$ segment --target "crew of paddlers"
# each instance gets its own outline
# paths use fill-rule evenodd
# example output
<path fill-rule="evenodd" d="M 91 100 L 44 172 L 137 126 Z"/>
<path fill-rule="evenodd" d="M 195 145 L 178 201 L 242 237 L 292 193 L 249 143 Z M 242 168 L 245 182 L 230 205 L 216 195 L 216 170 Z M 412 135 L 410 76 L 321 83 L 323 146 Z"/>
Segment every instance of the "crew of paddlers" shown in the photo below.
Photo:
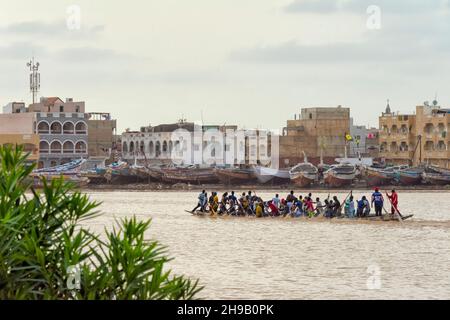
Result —
<path fill-rule="evenodd" d="M 383 215 L 383 210 L 388 213 L 384 207 L 385 200 L 378 187 L 374 189 L 369 201 L 365 195 L 356 201 L 351 191 L 341 203 L 337 196 L 330 197 L 330 195 L 322 201 L 319 197 L 313 197 L 312 193 L 305 195 L 296 195 L 293 190 L 284 198 L 280 198 L 280 194 L 275 194 L 273 198 L 269 200 L 264 200 L 253 191 L 244 192 L 238 195 L 233 191 L 224 193 L 220 196 L 214 191 L 209 194 L 204 190 L 199 194 L 197 206 L 190 213 L 218 215 L 249 216 L 262 217 L 306 217 L 310 218 L 322 216 L 326 218 L 344 217 L 351 218 L 362 218 L 370 216 L 372 207 L 375 211 L 375 217 L 379 217 Z M 394 189 L 390 194 L 386 192 L 386 195 L 391 205 L 391 215 L 401 215 L 398 209 L 398 195 Z"/>

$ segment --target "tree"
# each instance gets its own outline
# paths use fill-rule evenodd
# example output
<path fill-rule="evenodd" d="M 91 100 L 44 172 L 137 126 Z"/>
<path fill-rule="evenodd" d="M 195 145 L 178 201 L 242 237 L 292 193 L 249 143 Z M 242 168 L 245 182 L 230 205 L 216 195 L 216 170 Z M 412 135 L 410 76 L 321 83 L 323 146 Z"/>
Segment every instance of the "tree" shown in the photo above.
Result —
<path fill-rule="evenodd" d="M 27 156 L 20 147 L 0 147 L 0 299 L 193 299 L 202 288 L 197 282 L 182 276 L 173 276 L 170 270 L 165 272 L 164 265 L 171 259 L 166 256 L 166 248 L 157 241 L 147 241 L 144 236 L 150 225 L 150 221 L 137 221 L 135 217 L 118 221 L 111 231 L 106 230 L 104 235 L 95 234 L 80 225 L 80 222 L 100 214 L 96 209 L 99 204 L 91 201 L 71 184 L 60 178 L 49 181 L 43 178 L 43 188 L 39 192 L 32 187 L 33 180 L 30 176 L 34 167 L 26 164 Z"/>

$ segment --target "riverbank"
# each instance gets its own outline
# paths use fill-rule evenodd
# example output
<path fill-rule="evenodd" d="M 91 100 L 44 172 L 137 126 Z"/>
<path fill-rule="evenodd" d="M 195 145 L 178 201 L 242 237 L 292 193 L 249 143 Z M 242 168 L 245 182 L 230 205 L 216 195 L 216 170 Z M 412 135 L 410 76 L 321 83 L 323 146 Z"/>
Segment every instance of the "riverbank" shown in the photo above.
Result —
<path fill-rule="evenodd" d="M 82 190 L 91 191 L 162 191 L 166 192 L 189 191 L 196 191 L 201 189 L 212 190 L 243 190 L 266 191 L 278 190 L 283 191 L 289 190 L 320 191 L 327 191 L 332 190 L 337 192 L 342 190 L 367 191 L 375 189 L 364 184 L 356 184 L 350 187 L 344 188 L 330 188 L 323 185 L 316 185 L 309 188 L 300 188 L 294 185 L 269 185 L 252 184 L 244 185 L 233 185 L 231 186 L 219 184 L 207 185 L 203 185 L 177 184 L 173 185 L 157 183 L 146 183 L 144 184 L 134 183 L 132 184 L 93 184 L 82 188 Z M 401 191 L 408 191 L 427 192 L 431 191 L 450 192 L 450 186 L 421 185 L 407 186 L 391 185 L 393 186 L 381 186 L 381 190 L 390 190 L 395 189 Z"/>

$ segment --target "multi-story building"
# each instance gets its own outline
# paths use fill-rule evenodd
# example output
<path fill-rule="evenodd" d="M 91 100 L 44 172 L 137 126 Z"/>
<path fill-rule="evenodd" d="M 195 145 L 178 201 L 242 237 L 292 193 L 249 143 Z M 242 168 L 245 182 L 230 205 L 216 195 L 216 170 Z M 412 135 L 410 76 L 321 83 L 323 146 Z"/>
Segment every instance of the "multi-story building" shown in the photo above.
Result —
<path fill-rule="evenodd" d="M 88 155 L 87 149 L 88 143 L 88 126 L 87 124 L 88 116 L 85 112 L 85 106 L 84 102 L 76 102 L 69 98 L 65 102 L 57 97 L 42 97 L 38 103 L 31 104 L 26 109 L 24 103 L 13 102 L 4 107 L 2 116 L 7 123 L 2 126 L 3 134 L 31 134 L 39 136 L 39 142 L 37 150 L 39 150 L 39 156 L 38 167 L 46 167 L 62 164 L 81 157 L 86 158 Z M 20 128 L 19 132 L 15 132 Z"/>
<path fill-rule="evenodd" d="M 29 154 L 28 159 L 31 162 L 36 162 L 39 158 L 39 135 L 35 134 L 36 122 L 36 114 L 20 113 L 20 109 L 12 109 L 7 106 L 3 109 L 14 111 L 14 113 L 8 113 L 0 114 L 0 145 L 4 146 L 7 145 L 19 145 L 23 147 L 24 151 Z"/>
<path fill-rule="evenodd" d="M 127 131 L 122 134 L 121 141 L 122 157 L 129 162 L 164 163 L 169 164 L 180 160 L 184 151 L 191 150 L 189 159 L 183 159 L 183 163 L 198 163 L 199 159 L 207 164 L 224 164 L 228 165 L 256 163 L 264 157 L 264 161 L 270 152 L 271 144 L 271 136 L 262 130 L 255 130 L 239 131 L 236 125 L 202 125 L 182 120 L 176 123 L 154 126 L 142 127 L 140 131 Z M 176 132 L 182 128 L 188 136 L 177 135 Z M 215 134 L 220 134 L 220 137 L 215 137 Z M 220 142 L 216 139 L 224 139 Z"/>
<path fill-rule="evenodd" d="M 450 154 L 449 149 L 450 139 L 447 133 L 450 126 L 450 109 L 443 109 L 439 107 L 437 101 L 434 101 L 432 106 L 425 104 L 421 106 L 417 106 L 415 114 L 408 114 L 404 115 L 391 112 L 389 104 L 386 110 L 379 119 L 380 131 L 380 156 L 386 163 L 399 164 L 418 165 L 425 162 L 446 168 L 450 167 Z"/>
<path fill-rule="evenodd" d="M 350 108 L 337 107 L 313 108 L 306 108 L 302 109 L 298 119 L 296 114 L 294 120 L 288 120 L 287 125 L 283 130 L 283 134 L 280 138 L 280 166 L 292 166 L 304 160 L 304 153 L 310 162 L 318 164 L 322 158 L 325 163 L 334 163 L 335 158 L 344 157 L 347 145 L 345 137 L 350 131 Z"/>
<path fill-rule="evenodd" d="M 112 119 L 110 113 L 88 113 L 88 153 L 90 157 L 110 157 L 112 150 L 116 148 L 116 120 Z"/>
<path fill-rule="evenodd" d="M 39 167 L 44 167 L 53 166 L 66 163 L 75 159 L 88 157 L 88 126 L 87 124 L 88 116 L 85 112 L 85 106 L 84 102 L 75 102 L 69 98 L 64 101 L 57 97 L 42 97 L 39 103 L 30 104 L 27 112 L 33 112 L 37 114 L 37 128 L 36 130 L 40 137 L 40 152 Z"/>

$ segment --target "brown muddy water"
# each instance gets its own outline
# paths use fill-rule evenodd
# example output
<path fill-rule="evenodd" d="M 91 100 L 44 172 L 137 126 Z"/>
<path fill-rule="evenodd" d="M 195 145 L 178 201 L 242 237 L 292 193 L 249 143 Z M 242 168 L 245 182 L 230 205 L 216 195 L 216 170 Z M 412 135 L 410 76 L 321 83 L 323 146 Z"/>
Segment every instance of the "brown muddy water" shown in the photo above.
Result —
<path fill-rule="evenodd" d="M 200 279 L 205 288 L 199 297 L 210 299 L 450 299 L 450 192 L 400 192 L 400 210 L 405 214 L 415 214 L 414 218 L 404 222 L 384 222 L 352 221 L 345 219 L 323 220 L 266 218 L 262 219 L 246 218 L 207 218 L 197 217 L 185 212 L 195 207 L 198 192 L 117 192 L 89 192 L 91 199 L 103 202 L 100 208 L 102 215 L 85 223 L 91 230 L 100 232 L 114 224 L 114 219 L 135 215 L 140 219 L 153 219 L 148 235 L 148 239 L 157 239 L 168 246 L 169 254 L 176 258 L 168 265 L 177 273 Z M 264 191 L 257 194 L 265 199 L 272 199 L 274 192 Z M 329 193 L 321 192 L 312 195 L 325 198 Z M 344 199 L 347 193 L 340 193 L 339 198 Z M 355 199 L 363 193 L 354 192 Z"/>

